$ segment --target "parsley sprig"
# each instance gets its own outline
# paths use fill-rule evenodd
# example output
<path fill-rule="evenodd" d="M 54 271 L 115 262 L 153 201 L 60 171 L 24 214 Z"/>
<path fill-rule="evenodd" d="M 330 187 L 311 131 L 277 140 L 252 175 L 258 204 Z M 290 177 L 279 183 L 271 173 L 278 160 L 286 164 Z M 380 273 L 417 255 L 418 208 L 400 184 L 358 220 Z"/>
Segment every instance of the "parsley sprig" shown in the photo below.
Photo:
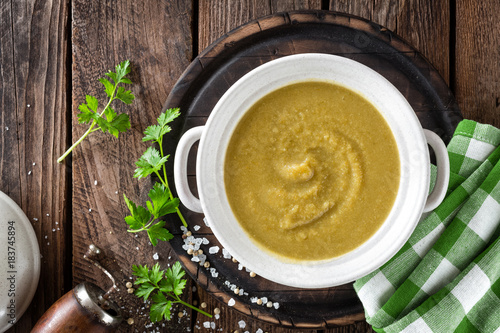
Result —
<path fill-rule="evenodd" d="M 178 261 L 172 267 L 162 271 L 158 263 L 150 269 L 145 265 L 133 265 L 132 269 L 133 273 L 136 277 L 134 284 L 139 286 L 135 292 L 135 296 L 142 297 L 146 301 L 151 297 L 152 303 L 150 309 L 150 318 L 152 322 L 157 322 L 163 319 L 170 320 L 171 316 L 171 308 L 173 304 L 178 303 L 182 304 L 211 318 L 211 315 L 192 305 L 183 301 L 180 297 L 186 284 L 186 280 L 181 278 L 186 274 Z"/>
<path fill-rule="evenodd" d="M 108 132 L 117 138 L 120 132 L 124 132 L 131 127 L 128 114 L 123 113 L 118 115 L 111 107 L 112 102 L 117 99 L 126 104 L 131 104 L 135 98 L 130 90 L 125 90 L 124 86 L 118 86 L 121 84 L 129 84 L 133 83 L 129 79 L 125 77 L 131 71 L 129 59 L 115 66 L 115 72 L 110 71 L 106 74 L 113 82 L 105 78 L 100 78 L 99 81 L 104 85 L 106 94 L 110 98 L 102 111 L 99 111 L 99 102 L 97 98 L 90 95 L 86 95 L 86 103 L 80 104 L 78 108 L 80 112 L 77 116 L 79 123 L 90 123 L 90 127 L 62 156 L 57 159 L 58 163 L 62 162 L 71 152 L 78 145 L 91 133 L 100 129 L 104 132 Z M 97 125 L 97 128 L 93 128 Z"/>
<path fill-rule="evenodd" d="M 160 182 L 155 182 L 153 188 L 148 195 L 151 200 L 146 202 L 146 207 L 138 206 L 124 195 L 124 199 L 131 214 L 124 219 L 129 226 L 128 232 L 134 233 L 146 231 L 153 246 L 158 245 L 158 240 L 167 241 L 174 237 L 168 230 L 164 228 L 165 221 L 159 220 L 162 216 L 176 212 L 181 220 L 184 226 L 188 227 L 186 222 L 178 207 L 179 203 L 179 198 L 174 198 L 169 188 L 165 165 L 170 155 L 164 155 L 163 148 L 163 136 L 172 130 L 168 124 L 180 115 L 179 108 L 172 108 L 167 110 L 159 116 L 157 120 L 158 124 L 147 127 L 145 131 L 143 141 L 146 142 L 151 141 L 158 144 L 159 150 L 152 146 L 148 147 L 144 153 L 135 164 L 137 168 L 134 173 L 134 177 L 139 179 L 147 177 L 153 174 L 157 176 Z"/>

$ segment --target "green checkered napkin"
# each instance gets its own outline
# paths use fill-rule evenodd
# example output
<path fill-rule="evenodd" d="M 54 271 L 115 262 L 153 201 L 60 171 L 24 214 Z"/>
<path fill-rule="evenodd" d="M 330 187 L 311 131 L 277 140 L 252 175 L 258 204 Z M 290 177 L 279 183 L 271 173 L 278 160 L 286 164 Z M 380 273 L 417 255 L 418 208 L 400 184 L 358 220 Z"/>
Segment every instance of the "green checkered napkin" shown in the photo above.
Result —
<path fill-rule="evenodd" d="M 447 148 L 450 159 L 451 177 L 447 196 L 441 205 L 429 215 L 421 220 L 405 246 L 388 262 L 379 269 L 355 282 L 354 287 L 363 304 L 367 320 L 377 332 L 500 332 L 500 227 L 500 129 L 464 119 L 458 126 Z"/>

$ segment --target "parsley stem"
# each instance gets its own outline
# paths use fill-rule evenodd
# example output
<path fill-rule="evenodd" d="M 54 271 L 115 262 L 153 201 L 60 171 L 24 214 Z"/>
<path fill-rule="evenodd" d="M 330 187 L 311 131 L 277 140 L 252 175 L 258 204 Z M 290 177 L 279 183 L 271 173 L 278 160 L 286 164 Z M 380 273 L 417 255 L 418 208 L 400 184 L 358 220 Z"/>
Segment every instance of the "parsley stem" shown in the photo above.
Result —
<path fill-rule="evenodd" d="M 74 148 L 80 144 L 87 136 L 87 135 L 91 133 L 93 128 L 96 124 L 96 122 L 94 119 L 88 130 L 83 134 L 81 138 L 76 141 L 63 155 L 57 159 L 57 163 L 61 163 L 71 152 Z"/>
<path fill-rule="evenodd" d="M 190 304 L 183 301 L 179 298 L 177 297 L 178 300 L 174 302 L 179 303 L 180 303 L 194 310 L 199 312 L 204 315 L 210 318 L 214 317 L 210 314 Z"/>
<path fill-rule="evenodd" d="M 94 120 L 93 120 L 88 130 L 83 134 L 81 138 L 76 141 L 62 156 L 57 159 L 57 163 L 61 163 L 72 151 L 75 147 L 79 145 L 87 136 L 89 134 L 99 129 L 100 128 L 93 129 L 93 127 L 98 123 Z M 115 97 L 114 97 L 118 84 L 117 82 L 114 86 L 111 96 L 107 104 L 103 110 L 100 114 L 100 116 L 102 116 L 106 110 L 111 104 Z"/>
<path fill-rule="evenodd" d="M 178 207 L 176 207 L 176 212 L 184 226 L 185 227 L 187 228 L 188 226 L 186 221 L 185 220 Z M 165 181 L 163 183 L 165 187 L 169 189 L 167 177 L 165 163 L 162 167 Z M 163 137 L 160 137 L 158 141 L 157 141 L 159 145 L 161 157 L 163 158 L 164 157 L 162 141 Z M 169 191 L 170 193 L 170 199 L 173 200 L 173 195 L 171 191 Z"/>

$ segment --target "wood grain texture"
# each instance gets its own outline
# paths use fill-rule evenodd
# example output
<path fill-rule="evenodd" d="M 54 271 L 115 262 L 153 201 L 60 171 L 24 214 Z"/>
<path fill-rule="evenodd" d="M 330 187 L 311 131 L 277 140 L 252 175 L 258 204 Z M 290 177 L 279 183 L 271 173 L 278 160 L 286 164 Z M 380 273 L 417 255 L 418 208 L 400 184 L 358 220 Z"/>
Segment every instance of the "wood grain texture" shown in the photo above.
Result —
<path fill-rule="evenodd" d="M 11 197 L 24 211 L 32 223 L 39 242 L 42 258 L 41 275 L 38 290 L 29 308 L 17 324 L 9 332 L 27 332 L 49 306 L 64 294 L 66 253 L 70 240 L 65 237 L 67 212 L 66 207 L 68 178 L 65 167 L 56 163 L 56 156 L 62 151 L 67 140 L 66 87 L 67 24 L 68 6 L 66 1 L 39 2 L 35 1 L 2 1 L 0 7 L 1 12 L 0 29 L 2 37 L 0 41 L 0 102 L 2 106 L 0 121 L 1 142 L 0 147 L 0 189 Z"/>
<path fill-rule="evenodd" d="M 279 0 L 275 1 L 253 0 L 234 1 L 230 0 L 211 1 L 209 0 L 200 0 L 199 4 L 198 47 L 200 52 L 216 40 L 233 29 L 245 23 L 260 17 L 279 12 L 294 10 L 309 9 L 321 9 L 321 0 Z"/>
<path fill-rule="evenodd" d="M 73 80 L 72 104 L 73 122 L 73 140 L 76 141 L 88 127 L 77 123 L 77 106 L 85 100 L 85 94 L 91 94 L 104 99 L 103 86 L 96 80 L 122 60 L 129 59 L 132 64 L 132 71 L 129 76 L 134 85 L 129 86 L 136 98 L 132 105 L 128 106 L 118 101 L 113 107 L 118 113 L 125 112 L 129 114 L 132 127 L 118 138 L 99 132 L 92 133 L 73 153 L 73 266 L 74 284 L 87 280 L 105 288 L 110 283 L 82 258 L 89 243 L 94 243 L 105 251 L 108 259 L 104 264 L 118 278 L 120 291 L 115 298 L 118 304 L 124 307 L 124 318 L 133 317 L 136 323 L 130 327 L 124 323 L 119 332 L 133 331 L 144 328 L 148 320 L 148 311 L 140 299 L 126 292 L 125 282 L 130 281 L 132 264 L 154 264 L 153 253 L 159 253 L 159 262 L 165 268 L 176 258 L 171 254 L 167 243 L 153 249 L 145 233 L 135 237 L 126 231 L 127 227 L 123 219 L 128 212 L 123 200 L 123 193 L 139 204 L 144 205 L 147 193 L 152 186 L 151 179 L 139 180 L 132 178 L 136 162 L 148 146 L 142 139 L 144 129 L 155 122 L 170 89 L 192 58 L 192 39 L 191 35 L 192 13 L 191 1 L 94 1 L 74 0 L 72 4 L 73 12 L 72 28 L 73 60 L 72 76 Z M 182 325 L 172 321 L 170 332 L 182 331 Z M 162 327 L 160 323 L 149 328 Z"/>
<path fill-rule="evenodd" d="M 336 0 L 330 0 L 330 10 L 352 14 L 370 20 L 387 28 L 405 39 L 411 45 L 424 55 L 436 68 L 448 84 L 449 82 L 450 64 L 449 60 L 450 54 L 449 48 L 450 28 L 450 5 L 449 0 L 438 1 L 418 0 L 362 0 L 358 1 Z"/>
<path fill-rule="evenodd" d="M 500 10 L 500 1 L 487 1 L 479 3 L 468 1 L 456 1 L 456 45 L 455 49 L 456 59 L 454 68 L 456 75 L 454 85 L 457 99 L 465 117 L 496 126 L 500 126 L 500 23 L 497 15 Z"/>

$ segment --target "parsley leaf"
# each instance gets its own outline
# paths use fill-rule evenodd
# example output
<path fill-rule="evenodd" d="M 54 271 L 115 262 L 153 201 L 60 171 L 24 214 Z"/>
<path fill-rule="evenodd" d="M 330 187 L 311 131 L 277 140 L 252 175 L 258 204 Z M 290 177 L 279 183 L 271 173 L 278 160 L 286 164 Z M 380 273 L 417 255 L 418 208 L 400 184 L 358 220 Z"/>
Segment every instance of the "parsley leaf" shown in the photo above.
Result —
<path fill-rule="evenodd" d="M 125 90 L 123 87 L 119 87 L 117 93 L 116 98 L 120 100 L 126 104 L 131 104 L 133 101 L 135 97 L 131 92 L 130 90 L 126 91 Z"/>
<path fill-rule="evenodd" d="M 150 321 L 155 322 L 162 320 L 162 319 L 169 320 L 171 319 L 171 314 L 170 310 L 172 305 L 171 301 L 167 299 L 163 293 L 158 293 L 152 297 L 153 304 L 151 305 L 150 314 Z"/>
<path fill-rule="evenodd" d="M 88 123 L 94 119 L 95 119 L 95 113 L 90 110 L 87 105 L 88 104 L 82 103 L 84 104 L 79 105 L 78 109 L 82 112 L 77 115 L 78 119 L 78 122 L 81 123 Z"/>
<path fill-rule="evenodd" d="M 158 240 L 164 241 L 168 241 L 174 237 L 167 229 L 163 228 L 166 222 L 165 221 L 161 221 L 156 224 L 150 227 L 147 231 L 148 236 L 153 246 L 155 246 L 158 244 Z"/>
<path fill-rule="evenodd" d="M 124 132 L 131 127 L 128 114 L 117 115 L 111 107 L 112 102 L 117 99 L 126 104 L 131 104 L 135 98 L 130 90 L 125 90 L 124 86 L 119 86 L 119 84 L 129 84 L 133 83 L 125 76 L 131 72 L 130 61 L 126 60 L 115 66 L 115 72 L 110 71 L 105 74 L 114 81 L 114 84 L 105 78 L 98 79 L 104 86 L 106 95 L 110 98 L 102 110 L 99 110 L 99 102 L 97 98 L 90 95 L 86 95 L 86 103 L 80 104 L 78 108 L 80 112 L 77 116 L 79 123 L 90 123 L 90 126 L 80 139 L 75 142 L 62 156 L 57 159 L 58 163 L 62 162 L 66 156 L 70 154 L 72 150 L 92 132 L 96 131 L 95 126 L 97 126 L 104 132 L 108 132 L 117 138 L 120 132 Z"/>
<path fill-rule="evenodd" d="M 134 177 L 139 179 L 148 176 L 153 173 L 157 173 L 161 169 L 163 165 L 168 159 L 169 155 L 162 157 L 161 158 L 160 153 L 155 147 L 149 147 L 144 153 L 139 160 L 135 163 L 138 168 L 135 170 Z"/>
<path fill-rule="evenodd" d="M 146 301 L 150 298 L 152 303 L 150 309 L 150 319 L 153 323 L 164 319 L 171 320 L 171 308 L 173 304 L 178 303 L 182 304 L 211 318 L 211 315 L 183 301 L 180 297 L 186 285 L 186 280 L 181 278 L 186 274 L 178 261 L 172 267 L 165 270 L 161 270 L 158 262 L 150 269 L 145 265 L 132 265 L 133 275 L 137 277 L 133 284 L 138 286 L 134 293 L 136 296 L 141 297 Z"/>
<path fill-rule="evenodd" d="M 94 97 L 89 95 L 86 95 L 86 99 L 87 105 L 92 111 L 97 112 L 98 105 L 98 101 L 97 98 Z"/>
<path fill-rule="evenodd" d="M 163 184 L 155 183 L 155 184 L 148 194 L 151 200 L 146 202 L 147 209 L 146 207 L 138 206 L 124 195 L 125 202 L 131 214 L 131 215 L 125 217 L 125 221 L 129 226 L 129 232 L 134 232 L 147 231 L 148 236 L 152 245 L 155 246 L 158 244 L 158 240 L 164 241 L 168 241 L 174 237 L 168 230 L 164 228 L 165 221 L 156 221 L 165 215 L 176 211 L 179 204 L 179 199 L 175 198 L 171 199 L 169 195 L 170 193 L 168 189 Z"/>
<path fill-rule="evenodd" d="M 151 203 L 150 201 L 147 202 L 149 211 L 152 213 L 155 218 L 169 214 L 175 212 L 179 204 L 179 198 L 170 199 L 170 192 L 164 185 L 159 183 L 155 183 L 153 189 L 151 189 L 148 195 L 151 199 Z"/>
<path fill-rule="evenodd" d="M 107 95 L 107 96 L 111 98 L 113 94 L 114 89 L 114 85 L 107 79 L 105 78 L 101 78 L 97 80 L 102 83 L 105 87 L 105 91 Z"/>
<path fill-rule="evenodd" d="M 147 128 L 144 133 L 145 135 L 142 140 L 145 141 L 150 141 L 152 140 L 160 143 L 162 136 L 171 131 L 171 126 L 167 125 L 180 115 L 180 108 L 170 108 L 160 115 L 157 120 L 159 125 L 152 125 Z"/>
<path fill-rule="evenodd" d="M 147 209 L 141 206 L 136 207 L 136 204 L 128 199 L 124 193 L 124 199 L 129 210 L 132 215 L 125 217 L 125 222 L 129 225 L 131 229 L 138 229 L 147 228 L 150 222 L 152 215 Z"/>

